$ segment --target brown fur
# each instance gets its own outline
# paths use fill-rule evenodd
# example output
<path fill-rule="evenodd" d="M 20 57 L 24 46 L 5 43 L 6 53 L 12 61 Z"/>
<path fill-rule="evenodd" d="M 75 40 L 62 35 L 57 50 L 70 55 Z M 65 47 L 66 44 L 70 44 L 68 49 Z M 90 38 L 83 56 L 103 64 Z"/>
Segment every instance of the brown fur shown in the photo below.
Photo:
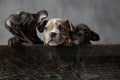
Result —
<path fill-rule="evenodd" d="M 70 21 L 58 18 L 53 18 L 49 20 L 48 20 L 44 28 L 44 31 L 43 29 L 45 39 L 45 43 L 49 44 L 49 40 L 50 42 L 52 38 L 54 38 L 53 43 L 54 44 L 59 45 L 64 44 L 66 42 L 66 38 L 68 38 L 70 34 L 71 31 L 73 31 L 73 26 L 70 22 Z M 53 34 L 57 35 L 55 36 L 51 34 Z M 50 43 L 51 44 L 52 46 L 52 43 Z M 63 41 L 64 39 L 64 43 Z M 56 37 L 57 36 L 59 37 Z M 62 40 L 59 40 L 60 39 Z"/>

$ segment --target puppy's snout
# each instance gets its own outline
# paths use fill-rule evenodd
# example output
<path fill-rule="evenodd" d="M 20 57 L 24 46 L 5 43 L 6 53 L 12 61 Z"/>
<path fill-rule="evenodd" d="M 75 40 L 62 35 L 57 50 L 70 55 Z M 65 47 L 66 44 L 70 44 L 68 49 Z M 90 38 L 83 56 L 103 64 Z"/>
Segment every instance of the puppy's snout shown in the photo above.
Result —
<path fill-rule="evenodd" d="M 55 32 L 51 32 L 50 36 L 52 37 L 52 38 L 56 36 L 56 33 Z"/>

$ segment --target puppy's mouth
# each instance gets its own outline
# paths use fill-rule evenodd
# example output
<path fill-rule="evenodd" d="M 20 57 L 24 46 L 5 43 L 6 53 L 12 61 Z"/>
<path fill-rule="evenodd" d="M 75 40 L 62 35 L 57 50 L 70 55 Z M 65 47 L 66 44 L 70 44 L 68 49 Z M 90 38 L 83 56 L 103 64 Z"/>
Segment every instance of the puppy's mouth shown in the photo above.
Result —
<path fill-rule="evenodd" d="M 50 37 L 48 42 L 46 43 L 51 46 L 56 46 L 62 44 L 65 40 L 63 36 L 57 36 L 52 38 Z"/>
<path fill-rule="evenodd" d="M 7 26 L 11 27 L 12 26 L 20 26 L 21 24 L 19 22 L 12 19 L 8 19 L 6 22 Z"/>
<path fill-rule="evenodd" d="M 18 15 L 11 15 L 7 20 L 6 22 L 8 26 L 24 26 L 26 24 L 30 21 L 29 18 L 22 18 Z"/>
<path fill-rule="evenodd" d="M 48 40 L 48 44 L 52 42 L 56 42 L 54 38 L 51 38 L 49 42 Z"/>
<path fill-rule="evenodd" d="M 54 38 L 51 38 L 48 43 L 53 43 L 51 42 L 57 43 L 57 42 L 62 40 L 62 37 L 58 37 L 57 40 L 54 36 Z"/>

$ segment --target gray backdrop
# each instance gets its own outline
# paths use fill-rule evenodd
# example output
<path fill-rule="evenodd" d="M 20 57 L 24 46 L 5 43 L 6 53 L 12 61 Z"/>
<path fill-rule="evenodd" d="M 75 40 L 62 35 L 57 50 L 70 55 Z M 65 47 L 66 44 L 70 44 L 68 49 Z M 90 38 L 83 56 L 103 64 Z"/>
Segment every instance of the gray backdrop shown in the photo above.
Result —
<path fill-rule="evenodd" d="M 4 23 L 5 19 L 11 14 L 21 10 L 25 10 L 31 12 L 36 12 L 42 9 L 44 9 L 48 10 L 49 16 L 49 18 L 55 17 L 59 17 L 63 18 L 68 19 L 73 22 L 73 24 L 81 23 L 85 23 L 86 24 L 93 30 L 97 32 L 100 36 L 100 41 L 94 43 L 101 44 L 116 44 L 120 43 L 120 23 L 120 0 L 0 0 L 0 44 L 2 45 L 7 44 L 7 40 L 12 36 L 5 28 Z"/>

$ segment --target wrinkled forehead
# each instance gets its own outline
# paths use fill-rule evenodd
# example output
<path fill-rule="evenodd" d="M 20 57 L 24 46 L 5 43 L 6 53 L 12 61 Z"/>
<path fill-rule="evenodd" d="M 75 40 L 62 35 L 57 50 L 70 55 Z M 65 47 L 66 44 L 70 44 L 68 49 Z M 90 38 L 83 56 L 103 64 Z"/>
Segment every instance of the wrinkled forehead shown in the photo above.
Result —
<path fill-rule="evenodd" d="M 62 24 L 64 21 L 62 19 L 58 18 L 53 18 L 55 19 L 50 19 L 47 23 L 46 25 L 49 26 L 56 26 Z"/>

